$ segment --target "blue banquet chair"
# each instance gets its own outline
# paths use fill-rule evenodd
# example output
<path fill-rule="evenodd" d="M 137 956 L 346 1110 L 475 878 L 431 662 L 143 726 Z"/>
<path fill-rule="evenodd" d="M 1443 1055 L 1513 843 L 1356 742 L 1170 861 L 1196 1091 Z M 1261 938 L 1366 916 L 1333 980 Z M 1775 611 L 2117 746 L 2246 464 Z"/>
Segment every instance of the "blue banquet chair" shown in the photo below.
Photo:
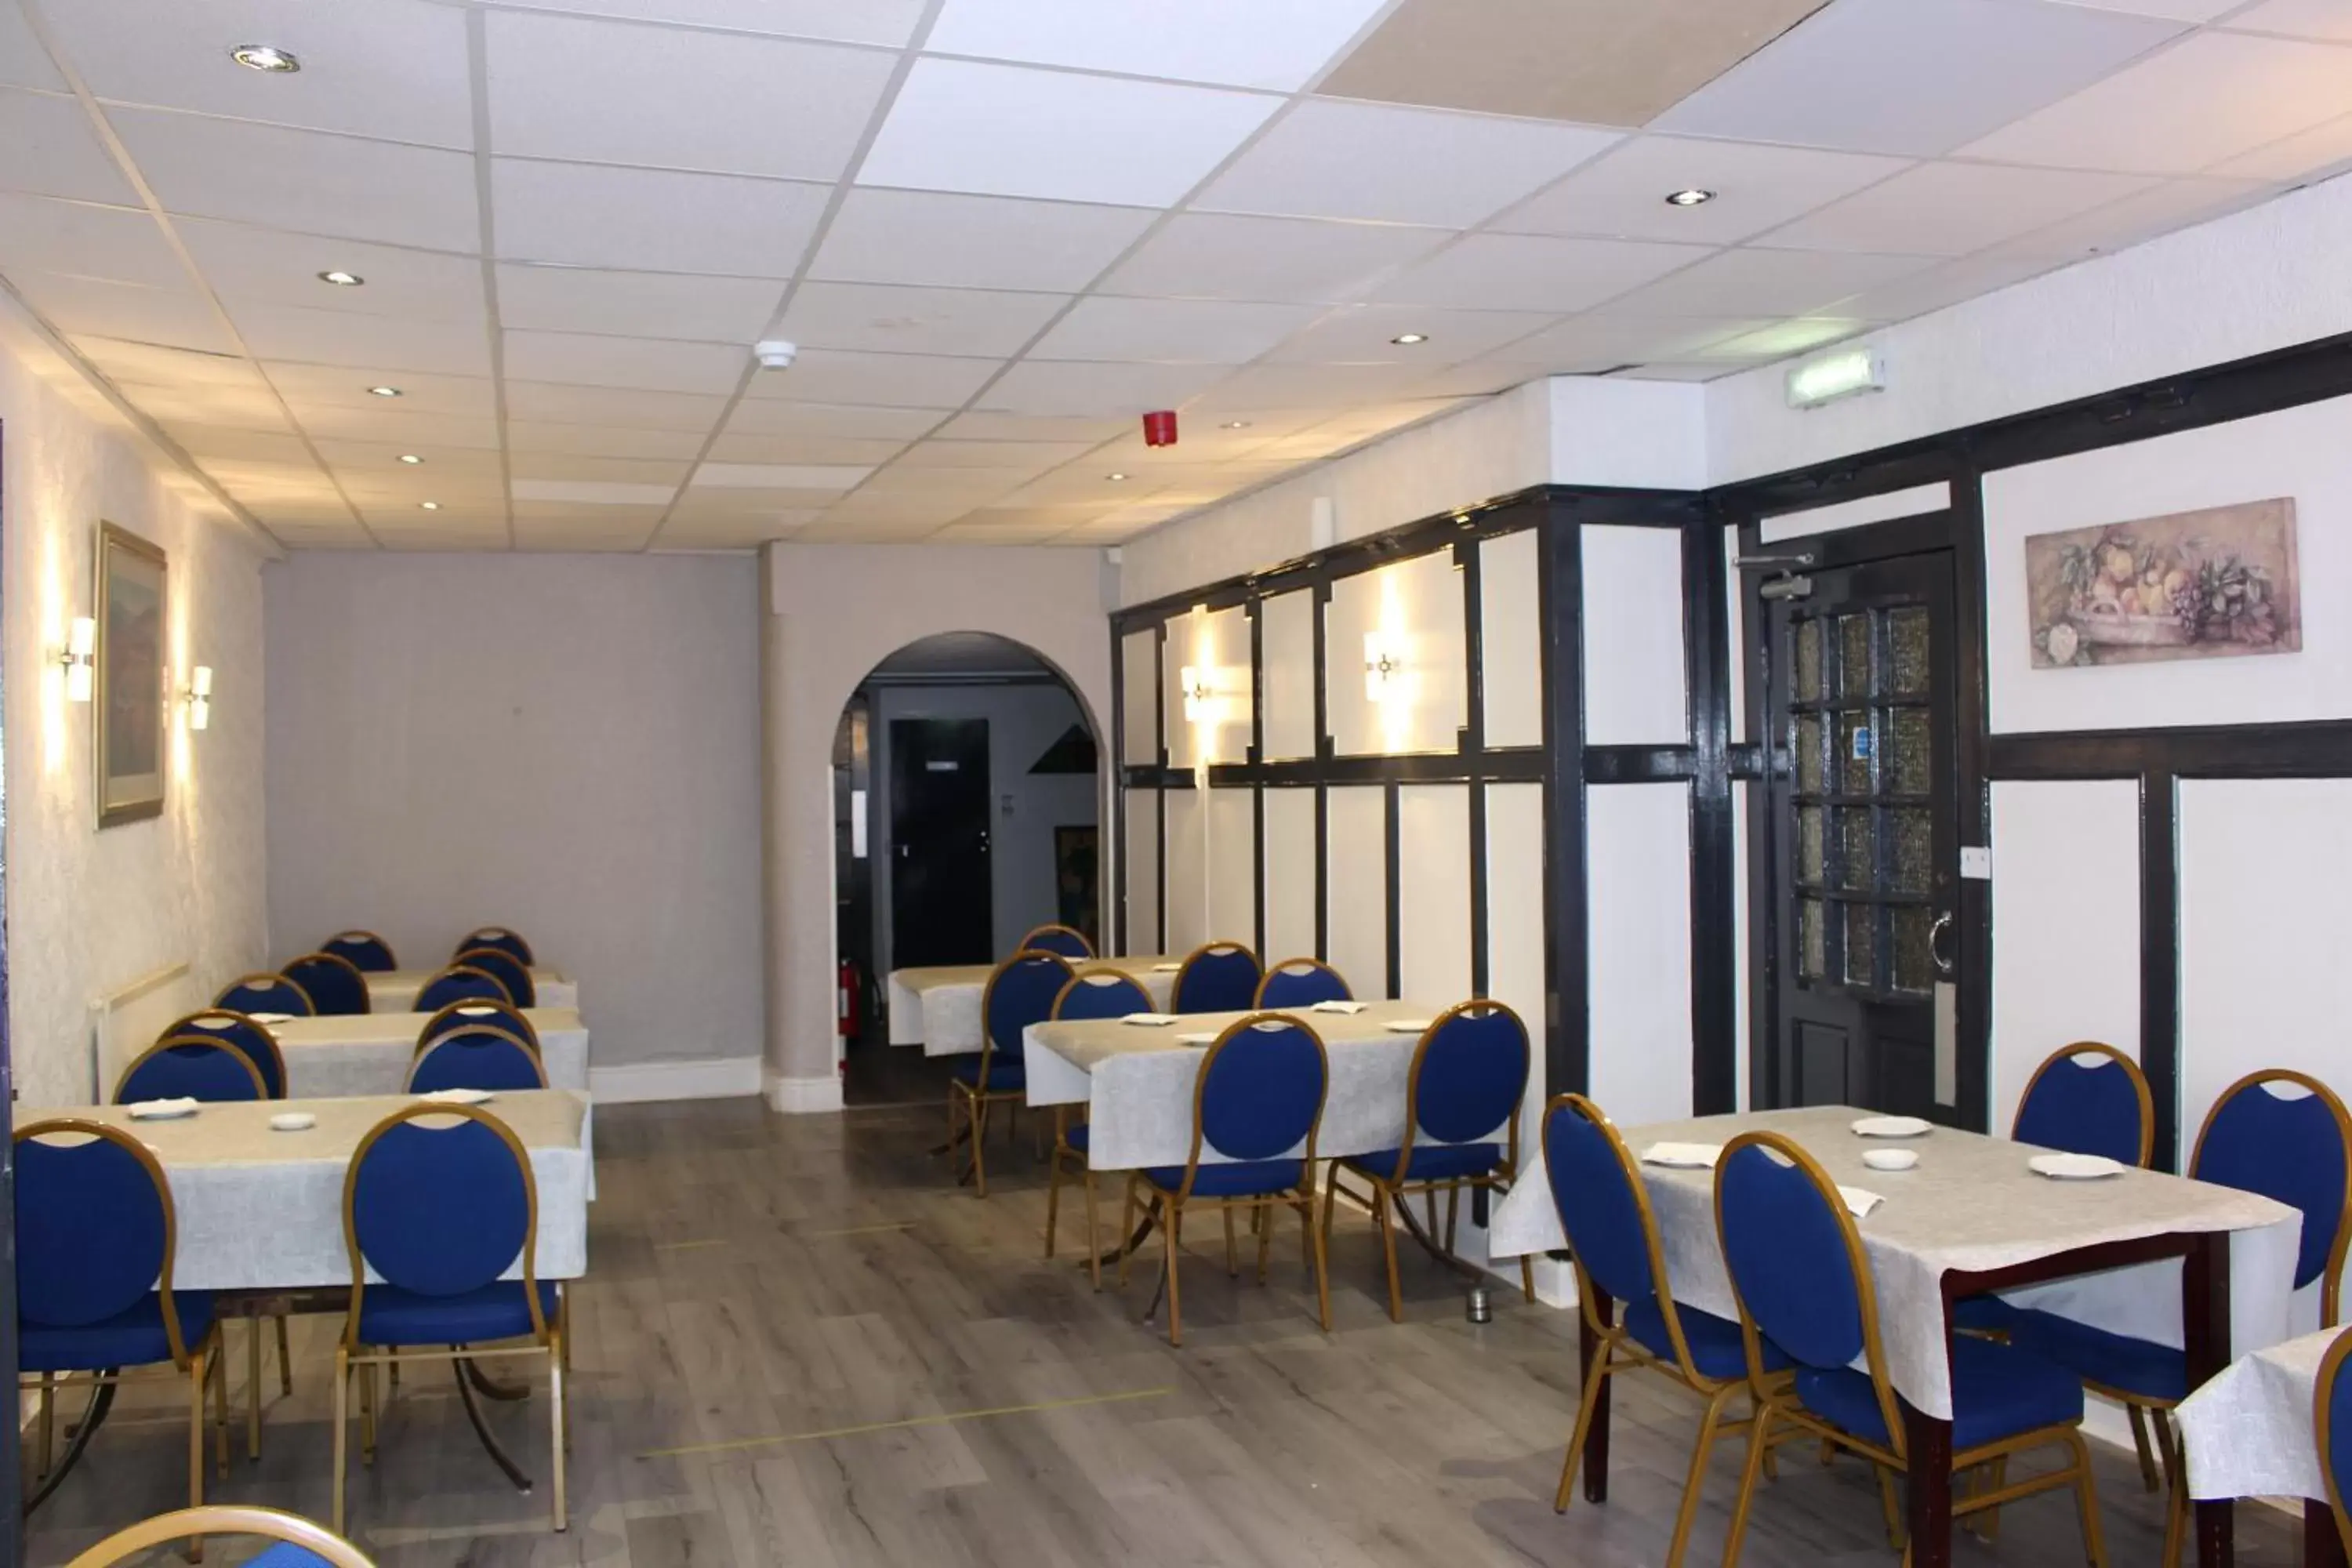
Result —
<path fill-rule="evenodd" d="M 286 963 L 280 972 L 310 996 L 315 1013 L 320 1016 L 362 1016 L 373 1010 L 365 973 L 348 959 L 323 951 L 300 956 Z"/>
<path fill-rule="evenodd" d="M 1055 1002 L 1074 977 L 1070 963 L 1055 953 L 1024 951 L 998 964 L 986 983 L 982 1000 L 982 1050 L 952 1059 L 948 1100 L 948 1152 L 951 1154 L 959 1140 L 959 1110 L 969 1134 L 972 1153 L 971 1173 L 980 1198 L 987 1195 L 983 1140 L 991 1104 L 1009 1101 L 1008 1130 L 1025 1092 L 1025 1060 L 1022 1033 L 1030 1025 L 1052 1018 Z"/>
<path fill-rule="evenodd" d="M 1049 952 L 1075 962 L 1089 960 L 1097 956 L 1092 944 L 1083 933 L 1069 926 L 1048 922 L 1034 928 L 1022 938 L 1016 951 Z"/>
<path fill-rule="evenodd" d="M 1331 1322 L 1324 1238 L 1314 1215 L 1315 1143 L 1328 1089 L 1328 1057 L 1320 1037 L 1304 1022 L 1284 1014 L 1253 1013 L 1226 1026 L 1206 1050 L 1197 1078 L 1191 1146 L 1185 1164 L 1130 1172 L 1125 1198 L 1123 1235 L 1134 1235 L 1139 1204 L 1147 1197 L 1160 1214 L 1171 1345 L 1181 1345 L 1180 1261 L 1183 1215 L 1190 1205 L 1216 1207 L 1224 1215 L 1228 1273 L 1238 1276 L 1231 1215 L 1237 1205 L 1257 1214 L 1258 1277 L 1265 1281 L 1276 1204 L 1297 1210 L 1318 1293 L 1318 1322 L 1328 1334 Z M 1119 1284 L 1126 1284 L 1129 1253 L 1121 1257 Z"/>
<path fill-rule="evenodd" d="M 503 1028 L 488 1025 L 467 1024 L 446 1032 L 424 1046 L 412 1061 L 404 1086 L 406 1093 L 424 1094 L 456 1089 L 488 1091 L 525 1090 L 547 1088 L 547 1080 L 540 1055 L 527 1041 Z"/>
<path fill-rule="evenodd" d="M 207 1102 L 261 1100 L 269 1098 L 260 1068 L 241 1049 L 225 1039 L 210 1035 L 169 1036 L 146 1049 L 123 1070 L 114 1089 L 113 1103 L 121 1105 L 184 1098 Z"/>
<path fill-rule="evenodd" d="M 1344 977 L 1328 964 L 1308 956 L 1286 960 L 1268 968 L 1259 983 L 1254 1004 L 1259 1009 L 1306 1008 L 1318 1002 L 1352 1000 L 1352 994 Z"/>
<path fill-rule="evenodd" d="M 1461 1186 L 1507 1193 L 1518 1165 L 1519 1111 L 1529 1073 L 1530 1047 L 1525 1025 L 1509 1006 L 1482 998 L 1458 1005 L 1432 1022 L 1416 1046 L 1408 1074 L 1403 1141 L 1399 1147 L 1347 1157 L 1332 1163 L 1321 1221 L 1328 1233 L 1343 1172 L 1365 1180 L 1368 1189 L 1361 1196 L 1383 1241 L 1391 1318 L 1403 1320 L 1394 1224 L 1412 1192 L 1423 1194 L 1434 1233 L 1434 1194 L 1443 1187 L 1449 1196 L 1444 1247 L 1454 1250 Z M 1534 1301 L 1531 1258 L 1521 1258 L 1523 1293 Z"/>
<path fill-rule="evenodd" d="M 188 1015 L 170 1024 L 158 1037 L 159 1041 L 189 1037 L 204 1037 L 220 1040 L 246 1056 L 260 1072 L 266 1099 L 278 1100 L 286 1098 L 287 1079 L 283 1054 L 275 1037 L 266 1027 L 245 1014 L 224 1008 L 215 1008 Z"/>
<path fill-rule="evenodd" d="M 66 1568 L 112 1568 L 143 1559 L 154 1548 L 175 1539 L 199 1540 L 213 1535 L 257 1536 L 273 1543 L 246 1561 L 246 1568 L 376 1568 L 372 1560 L 347 1541 L 310 1521 L 290 1513 L 260 1506 L 212 1504 L 161 1514 L 119 1531 L 73 1558 Z"/>
<path fill-rule="evenodd" d="M 2352 1555 L 2352 1514 L 2347 1514 L 2347 1495 L 2352 1492 L 2352 1379 L 2345 1375 L 2346 1360 L 2352 1355 L 2352 1330 L 2338 1333 L 2324 1356 L 2315 1384 L 2314 1431 L 2330 1511 L 2339 1542 L 2348 1555 Z"/>
<path fill-rule="evenodd" d="M 1213 942 L 1201 946 L 1182 961 L 1172 986 L 1171 1011 L 1179 1014 L 1248 1011 L 1253 1005 L 1261 977 L 1257 957 L 1248 947 L 1232 942 Z"/>
<path fill-rule="evenodd" d="M 535 958 L 530 943 L 519 933 L 508 928 L 493 927 L 478 928 L 460 940 L 453 951 L 452 955 L 484 947 L 494 948 L 507 952 L 518 962 L 527 966 L 535 964 Z"/>
<path fill-rule="evenodd" d="M 173 1289 L 177 1224 L 169 1184 L 154 1154 L 129 1132 L 81 1117 L 34 1121 L 15 1131 L 15 1224 L 20 1392 L 37 1392 L 37 1469 L 42 1478 L 25 1506 L 27 1514 L 41 1504 L 75 1463 L 131 1368 L 160 1368 L 188 1379 L 188 1472 L 191 1507 L 203 1503 L 207 1397 L 215 1414 L 217 1466 L 226 1477 L 227 1395 L 219 1328 L 210 1293 Z M 91 1401 L 61 1460 L 52 1465 L 56 1398 L 61 1385 L 88 1383 Z M 190 1559 L 201 1559 L 201 1540 L 191 1541 Z"/>
<path fill-rule="evenodd" d="M 1716 1164 L 1715 1200 L 1719 1243 L 1738 1307 L 1749 1383 L 1759 1401 L 1723 1558 L 1724 1568 L 1736 1568 L 1758 1479 L 1777 1424 L 1860 1456 L 1877 1467 L 1889 1535 L 1902 1545 L 1894 1478 L 1910 1474 L 1905 1425 L 1886 1367 L 1874 1286 L 1856 1227 L 1832 1180 L 1798 1144 L 1778 1134 L 1751 1131 L 1728 1142 Z M 2080 1429 L 2084 1408 L 2083 1383 L 2060 1364 L 2014 1345 L 1970 1335 L 1951 1340 L 1951 1469 L 1954 1474 L 1992 1466 L 1995 1481 L 1952 1500 L 1955 1520 L 2045 1491 L 2070 1487 L 2075 1493 L 2086 1556 L 2093 1568 L 2106 1568 L 2093 1474 Z M 2007 1483 L 2006 1461 L 2011 1455 L 2050 1446 L 2063 1450 L 2064 1465 Z M 1793 1377 L 1775 1380 L 1766 1362 L 1768 1342 L 1793 1363 Z"/>
<path fill-rule="evenodd" d="M 478 969 L 496 977 L 506 990 L 509 1000 L 517 1006 L 530 1008 L 537 1005 L 534 983 L 530 967 L 503 948 L 482 947 L 468 950 L 452 960 L 452 967 L 467 967 Z"/>
<path fill-rule="evenodd" d="M 364 973 L 390 973 L 399 968 L 394 952 L 385 939 L 371 931 L 353 930 L 339 932 L 320 944 L 319 951 L 342 957 Z"/>
<path fill-rule="evenodd" d="M 227 985 L 215 999 L 214 1005 L 249 1015 L 277 1013 L 293 1016 L 312 1016 L 318 1013 L 311 997 L 301 986 L 280 973 L 265 972 L 247 974 Z"/>
<path fill-rule="evenodd" d="M 472 966 L 454 965 L 434 975 L 420 987 L 413 1011 L 432 1014 L 454 1003 L 473 1000 L 490 1000 L 511 1005 L 514 1001 L 502 981 L 488 972 Z"/>
<path fill-rule="evenodd" d="M 1100 1262 L 1097 1237 L 1097 1196 L 1088 1156 L 1089 1131 L 1087 1123 L 1069 1124 L 1067 1105 L 1055 1105 L 1055 1139 L 1050 1157 L 1048 1203 L 1045 1257 L 1055 1256 L 1058 1215 L 1058 1198 L 1066 1166 L 1074 1166 L 1085 1186 L 1090 1277 L 1095 1289 L 1100 1290 Z M 1153 1010 L 1152 997 L 1140 984 L 1125 973 L 1106 967 L 1079 971 L 1055 996 L 1052 1016 L 1055 1020 L 1112 1019 Z"/>
<path fill-rule="evenodd" d="M 375 1368 L 419 1360 L 456 1361 L 462 1379 L 471 1363 L 492 1358 L 541 1355 L 549 1363 L 553 1528 L 567 1528 L 562 1299 L 559 1285 L 536 1279 L 537 1192 L 528 1155 L 511 1128 L 479 1107 L 417 1102 L 394 1111 L 371 1129 L 355 1150 L 344 1184 L 343 1218 L 352 1272 L 349 1308 L 336 1352 L 332 1522 L 338 1533 L 344 1530 L 350 1384 L 359 1380 L 363 1458 L 372 1462 L 375 1446 Z M 484 1342 L 524 1341 L 484 1350 Z"/>
<path fill-rule="evenodd" d="M 492 997 L 471 997 L 451 1002 L 431 1014 L 419 1032 L 415 1048 L 419 1053 L 438 1038 L 455 1029 L 478 1024 L 495 1026 L 518 1036 L 544 1058 L 544 1047 L 534 1025 L 523 1009 L 505 1000 Z"/>

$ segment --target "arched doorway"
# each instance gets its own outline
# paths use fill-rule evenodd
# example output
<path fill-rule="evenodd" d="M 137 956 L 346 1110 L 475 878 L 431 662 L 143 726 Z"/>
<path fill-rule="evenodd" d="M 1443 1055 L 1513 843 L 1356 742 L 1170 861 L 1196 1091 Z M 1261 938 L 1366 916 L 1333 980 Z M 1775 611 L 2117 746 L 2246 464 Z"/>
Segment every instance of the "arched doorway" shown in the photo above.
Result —
<path fill-rule="evenodd" d="M 947 1058 L 927 1058 L 918 1045 L 892 1045 L 886 979 L 895 968 L 991 963 L 1013 952 L 1025 932 L 1043 923 L 1072 924 L 1095 938 L 1102 922 L 1101 753 L 1097 730 L 1077 691 L 1058 668 L 1027 645 L 995 634 L 959 630 L 919 638 L 877 662 L 844 704 L 834 741 L 835 938 L 845 973 L 845 1100 L 852 1105 L 927 1101 L 944 1095 Z"/>

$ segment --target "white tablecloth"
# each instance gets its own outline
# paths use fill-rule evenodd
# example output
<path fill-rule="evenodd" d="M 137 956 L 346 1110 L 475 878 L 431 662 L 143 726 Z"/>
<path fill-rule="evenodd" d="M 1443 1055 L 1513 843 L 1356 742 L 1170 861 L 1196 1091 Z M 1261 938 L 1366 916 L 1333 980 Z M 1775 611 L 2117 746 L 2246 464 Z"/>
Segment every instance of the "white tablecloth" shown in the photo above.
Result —
<path fill-rule="evenodd" d="M 287 1095 L 295 1098 L 393 1095 L 402 1092 L 419 1035 L 429 1016 L 407 1011 L 298 1018 L 268 1026 L 287 1064 Z M 537 1031 L 551 1088 L 585 1091 L 588 1087 L 589 1034 L 578 1012 L 571 1008 L 540 1007 L 524 1012 Z"/>
<path fill-rule="evenodd" d="M 1089 1104 L 1089 1164 L 1102 1171 L 1181 1164 L 1189 1158 L 1196 1085 L 1205 1044 L 1187 1045 L 1179 1035 L 1219 1033 L 1244 1013 L 1186 1015 L 1170 1026 L 1144 1026 L 1110 1020 L 1032 1025 L 1024 1037 L 1029 1104 Z M 1423 1026 L 1444 1010 L 1423 1002 L 1374 1001 L 1354 1015 L 1285 1010 L 1308 1024 L 1326 1044 L 1330 1077 L 1316 1148 L 1319 1156 L 1344 1156 L 1398 1147 L 1403 1135 L 1407 1074 L 1422 1030 L 1391 1031 L 1391 1022 L 1414 1021 Z"/>
<path fill-rule="evenodd" d="M 1839 1184 L 1874 1192 L 1887 1200 L 1858 1225 L 1877 1293 L 1889 1373 L 1899 1393 L 1927 1415 L 1948 1418 L 1951 1406 L 1941 1295 L 1943 1273 L 1992 1269 L 2100 1243 L 2175 1232 L 2231 1231 L 2231 1354 L 2245 1354 L 2287 1337 L 2301 1213 L 2252 1194 L 2141 1170 L 2095 1182 L 2056 1182 L 2028 1171 L 2029 1146 L 1943 1128 L 1905 1144 L 1921 1154 L 1916 1170 L 1882 1173 L 1862 1164 L 1861 1154 L 1874 1144 L 1849 1130 L 1863 1110 L 1820 1107 L 1698 1119 L 1622 1130 L 1634 1153 L 1655 1141 L 1719 1144 L 1752 1128 L 1780 1131 L 1803 1146 Z M 2177 1348 L 2183 1344 L 2179 1260 L 2167 1260 L 2004 1293 L 2008 1300 Z M 1718 1246 L 1713 1205 L 1713 1171 L 1643 1166 L 1676 1299 L 1729 1319 L 1737 1311 Z M 1538 1150 L 1529 1152 L 1527 1173 L 1494 1215 L 1489 1255 L 1499 1258 L 1566 1246 Z"/>
<path fill-rule="evenodd" d="M 411 1011 L 422 986 L 441 969 L 373 972 L 366 975 L 371 1008 L 378 1013 Z M 578 983 L 552 968 L 534 967 L 530 971 L 533 983 L 535 1005 L 551 1008 L 578 1008 Z"/>
<path fill-rule="evenodd" d="M 342 1221 L 343 1187 L 350 1160 L 366 1131 L 408 1100 L 392 1097 L 206 1104 L 191 1117 L 169 1121 L 136 1121 L 121 1107 L 76 1107 L 41 1112 L 19 1111 L 17 1125 L 57 1115 L 92 1119 L 124 1128 L 155 1152 L 167 1178 L 176 1215 L 175 1289 L 258 1289 L 349 1285 L 352 1275 Z M 541 1279 L 573 1279 L 586 1272 L 586 1206 L 591 1195 L 591 1158 L 584 1142 L 585 1097 L 552 1089 L 499 1095 L 484 1108 L 513 1129 L 530 1154 L 539 1203 L 537 1271 Z M 278 1132 L 268 1126 L 271 1114 L 299 1110 L 312 1113 L 318 1124 L 306 1131 Z"/>
<path fill-rule="evenodd" d="M 904 968 L 891 972 L 888 987 L 889 1044 L 921 1045 L 927 1057 L 971 1054 L 982 1047 L 981 1011 L 983 992 L 995 965 L 980 964 Z M 1180 958 L 1162 954 L 1074 961 L 1074 969 L 1111 968 L 1129 974 L 1147 989 L 1157 1010 L 1168 1009 Z"/>
<path fill-rule="evenodd" d="M 2274 1495 L 2324 1500 L 2326 1493 L 2315 1436 L 2314 1406 L 2317 1373 L 2327 1349 L 2345 1330 L 2334 1328 L 2305 1334 L 2242 1357 L 2180 1405 L 2176 1415 L 2187 1452 L 2191 1496 L 2211 1500 Z"/>

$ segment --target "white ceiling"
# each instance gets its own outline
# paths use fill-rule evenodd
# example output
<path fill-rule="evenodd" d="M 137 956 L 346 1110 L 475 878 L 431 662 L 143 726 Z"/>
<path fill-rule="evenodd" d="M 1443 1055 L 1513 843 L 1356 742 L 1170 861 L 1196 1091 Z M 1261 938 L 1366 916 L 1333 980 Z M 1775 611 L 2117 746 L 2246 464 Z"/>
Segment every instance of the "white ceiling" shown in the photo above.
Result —
<path fill-rule="evenodd" d="M 1316 85 L 1398 11 L 1389 0 L 0 0 L 0 281 L 257 523 L 292 548 L 740 549 L 772 538 L 1109 542 L 1480 396 L 1549 373 L 1706 379 L 1920 312 L 2255 201 L 2352 164 L 2352 0 L 1833 0 L 1640 125 L 1591 124 L 1316 95 Z M 295 50 L 300 72 L 263 76 L 228 58 L 245 42 Z M 748 345 L 774 335 L 803 345 L 790 372 L 757 373 Z M 1136 416 L 1180 408 L 1181 443 L 1144 447 Z M 1662 200 L 1685 185 L 1718 193 L 1689 209 Z"/>

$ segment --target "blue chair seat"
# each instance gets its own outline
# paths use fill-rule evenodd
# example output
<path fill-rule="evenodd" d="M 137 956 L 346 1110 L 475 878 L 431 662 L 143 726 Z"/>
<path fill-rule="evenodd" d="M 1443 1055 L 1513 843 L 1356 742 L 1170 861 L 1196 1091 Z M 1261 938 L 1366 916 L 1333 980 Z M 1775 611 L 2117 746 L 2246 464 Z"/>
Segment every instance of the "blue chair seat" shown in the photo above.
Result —
<path fill-rule="evenodd" d="M 1703 1376 L 1724 1381 L 1745 1378 L 1748 1369 L 1739 1324 L 1678 1302 L 1677 1311 L 1694 1366 Z M 1654 1297 L 1625 1304 L 1622 1324 L 1637 1343 L 1671 1363 L 1675 1355 L 1663 1312 Z M 1791 1363 L 1786 1354 L 1768 1338 L 1761 1343 L 1766 1372 L 1784 1370 Z"/>
<path fill-rule="evenodd" d="M 533 1332 L 528 1300 L 521 1281 L 498 1281 L 485 1287 L 451 1295 L 430 1295 L 380 1284 L 368 1284 L 363 1292 L 358 1338 L 363 1344 L 404 1345 L 468 1343 L 523 1336 Z M 557 1311 L 557 1287 L 544 1280 L 539 1286 L 543 1316 L 551 1323 Z"/>
<path fill-rule="evenodd" d="M 1983 1339 L 1961 1338 L 1953 1341 L 1952 1392 L 1954 1403 L 1952 1445 L 1957 1453 L 2033 1429 L 2079 1420 L 2084 1405 L 2081 1382 L 2062 1366 L 2030 1352 Z M 1884 1446 L 1891 1443 L 1869 1375 L 1848 1369 L 1827 1371 L 1802 1368 L 1796 1375 L 1794 1391 L 1807 1409 L 1859 1437 Z"/>
<path fill-rule="evenodd" d="M 985 1083 L 982 1079 L 983 1058 L 980 1053 L 954 1058 L 950 1069 L 951 1077 L 957 1081 L 987 1092 L 1016 1092 L 1025 1089 L 1025 1062 L 992 1052 Z"/>
<path fill-rule="evenodd" d="M 1964 1299 L 1953 1306 L 1952 1320 L 1954 1329 L 1977 1333 L 2011 1333 L 2023 1311 L 1998 1296 L 1988 1294 Z"/>
<path fill-rule="evenodd" d="M 1192 1190 L 1194 1195 L 1211 1197 L 1263 1196 L 1289 1191 L 1299 1186 L 1303 1177 L 1303 1161 L 1295 1159 L 1273 1160 L 1201 1164 Z M 1178 1165 L 1146 1169 L 1142 1173 L 1152 1185 L 1171 1194 L 1181 1189 L 1186 1168 Z"/>
<path fill-rule="evenodd" d="M 1090 1123 L 1081 1123 L 1066 1128 L 1066 1141 L 1069 1147 L 1082 1152 L 1090 1148 Z"/>
<path fill-rule="evenodd" d="M 69 1327 L 21 1323 L 19 1363 L 22 1370 L 39 1372 L 78 1372 L 171 1362 L 172 1355 L 161 1311 L 160 1293 L 152 1292 L 121 1314 L 89 1324 Z M 194 1349 L 204 1340 L 214 1321 L 212 1294 L 203 1291 L 175 1291 L 174 1299 L 184 1346 Z"/>
<path fill-rule="evenodd" d="M 1346 1158 L 1341 1163 L 1381 1182 L 1444 1181 L 1486 1174 L 1493 1171 L 1502 1159 L 1501 1146 L 1493 1142 L 1417 1145 L 1412 1149 L 1407 1168 L 1402 1176 L 1395 1174 L 1400 1152 L 1396 1148 Z"/>
<path fill-rule="evenodd" d="M 2132 1337 L 2116 1334 L 2045 1311 L 2021 1310 L 2012 1328 L 2012 1343 L 2067 1368 L 2083 1379 L 2104 1387 L 2153 1400 L 2179 1401 L 2188 1394 L 2185 1352 Z"/>
<path fill-rule="evenodd" d="M 290 1542 L 278 1542 L 247 1561 L 244 1568 L 328 1568 L 327 1560 L 301 1546 Z"/>

